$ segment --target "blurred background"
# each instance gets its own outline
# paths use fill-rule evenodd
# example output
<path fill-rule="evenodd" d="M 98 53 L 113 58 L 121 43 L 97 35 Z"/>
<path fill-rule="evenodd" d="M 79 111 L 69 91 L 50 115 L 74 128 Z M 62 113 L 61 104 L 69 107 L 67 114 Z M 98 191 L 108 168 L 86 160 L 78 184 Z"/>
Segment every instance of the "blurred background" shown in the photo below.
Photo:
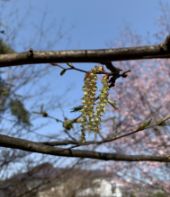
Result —
<path fill-rule="evenodd" d="M 98 49 L 158 44 L 164 40 L 166 36 L 170 34 L 170 4 L 168 0 L 146 0 L 140 1 L 132 0 L 82 1 L 50 0 L 24 1 L 0 0 L 0 54 L 26 51 L 30 49 L 39 50 Z M 4 148 L 0 148 L 0 197 L 12 196 L 16 197 L 23 196 L 69 196 L 113 196 L 117 197 L 134 196 L 170 196 L 170 167 L 168 163 L 134 162 L 124 162 L 102 161 L 58 157 L 26 152 Z M 39 65 L 26 65 L 18 67 L 0 68 L 0 130 L 1 134 L 37 141 L 44 141 L 72 139 L 80 139 L 80 125 L 76 124 L 73 128 L 67 130 L 63 125 L 64 121 L 78 117 L 79 112 L 71 112 L 73 108 L 80 105 L 83 94 L 84 73 L 73 70 L 68 71 L 61 76 L 61 68 L 68 66 L 64 64 L 57 66 L 47 64 Z M 127 78 L 117 80 L 115 87 L 109 90 L 109 99 L 116 104 L 116 108 L 107 105 L 106 113 L 103 118 L 99 139 L 129 132 L 134 130 L 137 124 L 151 119 L 156 120 L 170 114 L 170 97 L 169 93 L 170 77 L 170 60 L 146 60 L 117 62 L 113 64 L 125 71 L 130 69 L 131 71 Z M 168 125 L 161 127 L 156 127 L 129 137 L 114 142 L 101 145 L 86 146 L 85 149 L 128 154 L 148 154 L 155 155 L 170 154 L 170 130 Z M 77 64 L 73 66 L 87 70 L 93 68 L 94 64 Z M 95 136 L 88 134 L 86 140 L 93 140 Z"/>

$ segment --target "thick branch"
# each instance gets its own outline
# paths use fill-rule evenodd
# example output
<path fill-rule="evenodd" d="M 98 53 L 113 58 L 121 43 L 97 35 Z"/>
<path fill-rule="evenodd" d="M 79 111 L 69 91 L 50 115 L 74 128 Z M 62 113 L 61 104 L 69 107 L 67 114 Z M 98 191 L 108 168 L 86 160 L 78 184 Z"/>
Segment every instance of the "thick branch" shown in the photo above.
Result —
<path fill-rule="evenodd" d="M 162 162 L 170 162 L 170 156 L 166 155 L 162 156 L 158 156 L 140 155 L 130 155 L 118 154 L 112 153 L 98 152 L 83 150 L 76 150 L 60 148 L 53 147 L 36 142 L 34 142 L 17 138 L 7 136 L 3 135 L 0 135 L 0 146 L 3 147 L 18 149 L 26 151 L 33 152 L 42 153 L 51 155 L 69 157 L 73 157 L 86 158 L 104 160 L 124 161 L 130 161 L 128 162 L 137 161 L 143 161 Z"/>
<path fill-rule="evenodd" d="M 165 58 L 170 58 L 170 41 L 170 36 L 168 36 L 163 43 L 162 43 L 158 45 L 144 46 L 139 47 L 119 48 L 106 49 L 92 50 L 77 50 L 55 51 L 33 51 L 32 49 L 27 52 L 19 53 L 6 54 L 0 55 L 0 67 L 11 66 L 28 64 L 47 63 L 56 63 L 77 62 L 81 62 L 85 63 L 92 62 L 99 63 L 111 61 L 134 60 L 142 59 Z"/>

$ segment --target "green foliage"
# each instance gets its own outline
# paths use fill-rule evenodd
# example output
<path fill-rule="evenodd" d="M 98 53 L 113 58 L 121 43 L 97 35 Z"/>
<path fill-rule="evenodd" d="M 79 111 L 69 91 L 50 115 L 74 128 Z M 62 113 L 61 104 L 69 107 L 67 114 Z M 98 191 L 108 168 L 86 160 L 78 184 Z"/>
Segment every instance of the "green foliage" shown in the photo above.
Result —
<path fill-rule="evenodd" d="M 3 112 L 5 109 L 7 100 L 10 94 L 10 88 L 1 78 L 0 80 L 0 112 Z"/>
<path fill-rule="evenodd" d="M 62 76 L 66 73 L 66 71 L 68 70 L 64 69 L 60 72 L 61 77 Z"/>
<path fill-rule="evenodd" d="M 84 106 L 80 105 L 79 106 L 73 107 L 71 111 L 72 112 L 79 112 L 82 108 Z"/>
<path fill-rule="evenodd" d="M 12 97 L 11 92 L 11 86 L 4 81 L 4 80 L 0 78 L 0 113 L 4 113 L 6 109 L 10 109 L 12 115 L 16 117 L 19 123 L 21 123 L 28 126 L 29 124 L 30 126 L 30 120 L 28 111 L 25 109 L 24 105 L 21 100 L 17 99 L 13 99 L 9 98 Z"/>
<path fill-rule="evenodd" d="M 143 130 L 149 127 L 152 121 L 152 119 L 148 119 L 150 120 L 147 120 L 140 124 L 140 126 L 136 129 L 139 130 Z"/>
<path fill-rule="evenodd" d="M 71 120 L 65 119 L 63 123 L 63 126 L 67 131 L 72 129 L 73 127 L 73 122 L 74 124 L 73 120 Z"/>
<path fill-rule="evenodd" d="M 29 113 L 26 109 L 24 105 L 19 99 L 14 99 L 16 100 L 11 100 L 10 103 L 10 108 L 12 115 L 14 115 L 17 119 L 20 122 L 18 123 L 22 123 L 27 126 L 30 126 L 30 118 Z"/>
<path fill-rule="evenodd" d="M 0 40 L 0 54 L 14 53 L 15 51 L 9 46 L 11 45 L 9 45 L 4 41 L 1 39 Z"/>
<path fill-rule="evenodd" d="M 10 87 L 6 85 L 6 83 L 2 80 L 0 80 L 0 112 L 4 112 L 6 104 L 7 103 L 9 104 L 9 107 L 12 115 L 16 117 L 19 122 L 25 125 L 30 126 L 30 119 L 29 114 L 24 105 L 19 99 L 13 99 L 9 101 L 11 102 L 7 102 L 8 99 L 11 95 L 10 89 L 11 89 Z M 0 54 L 14 53 L 15 52 L 12 48 L 11 46 L 1 39 L 0 40 Z"/>
<path fill-rule="evenodd" d="M 167 193 L 166 195 L 163 191 L 159 191 L 155 193 L 151 196 L 154 197 L 167 197 Z"/>

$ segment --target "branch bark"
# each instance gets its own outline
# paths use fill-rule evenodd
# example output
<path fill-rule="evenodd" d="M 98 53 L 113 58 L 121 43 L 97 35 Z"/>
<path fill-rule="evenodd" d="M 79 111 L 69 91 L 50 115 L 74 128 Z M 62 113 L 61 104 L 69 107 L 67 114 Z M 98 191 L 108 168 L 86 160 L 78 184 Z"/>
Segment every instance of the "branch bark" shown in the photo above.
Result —
<path fill-rule="evenodd" d="M 165 58 L 170 58 L 170 36 L 168 36 L 163 43 L 156 45 L 136 47 L 120 48 L 103 49 L 93 50 L 80 50 L 46 51 L 35 51 L 32 49 L 26 52 L 18 53 L 6 54 L 0 55 L 0 67 L 13 66 L 28 64 L 53 63 L 79 62 L 88 63 L 90 62 L 99 63 L 110 61 L 136 60 L 142 59 Z"/>
<path fill-rule="evenodd" d="M 79 62 L 86 63 L 92 62 L 106 64 L 106 62 L 116 61 L 133 60 L 145 59 L 164 58 L 170 58 L 170 35 L 165 40 L 165 41 L 160 44 L 156 45 L 135 47 L 121 48 L 108 49 L 88 50 L 79 50 L 57 51 L 35 51 L 31 49 L 26 52 L 18 53 L 4 54 L 0 55 L 0 67 L 18 66 L 26 64 L 55 63 Z M 112 153 L 104 152 L 98 152 L 94 151 L 82 150 L 67 148 L 54 147 L 47 143 L 47 144 L 11 137 L 4 135 L 0 135 L 0 146 L 9 148 L 18 149 L 25 151 L 40 153 L 58 156 L 86 158 L 103 160 L 124 161 L 130 161 L 128 162 L 137 161 L 141 161 L 164 162 L 170 162 L 170 155 L 155 156 L 145 155 L 129 155 Z M 113 139 L 109 139 L 104 142 L 109 142 L 115 140 L 125 137 L 130 134 L 126 134 L 121 136 L 116 137 Z M 99 144 L 102 142 L 96 142 Z"/>
<path fill-rule="evenodd" d="M 42 144 L 38 142 L 34 142 L 27 140 L 11 137 L 4 135 L 0 135 L 0 146 L 9 148 L 18 149 L 31 152 L 42 153 L 50 155 L 60 156 L 67 157 L 74 157 L 85 158 L 94 159 L 105 160 L 122 161 L 126 161 L 130 162 L 137 161 L 135 162 L 143 161 L 162 162 L 170 162 L 170 155 L 157 156 L 143 155 L 130 155 L 111 153 L 103 152 L 99 152 L 83 150 L 78 150 L 59 148 L 54 147 Z"/>

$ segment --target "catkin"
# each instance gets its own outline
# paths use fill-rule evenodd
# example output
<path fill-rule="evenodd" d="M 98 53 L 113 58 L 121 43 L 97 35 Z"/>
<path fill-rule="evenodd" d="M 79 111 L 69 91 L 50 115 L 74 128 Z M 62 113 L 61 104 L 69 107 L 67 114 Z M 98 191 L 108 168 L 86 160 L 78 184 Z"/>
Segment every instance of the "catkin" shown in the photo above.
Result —
<path fill-rule="evenodd" d="M 106 75 L 103 76 L 102 81 L 102 89 L 101 89 L 97 105 L 96 103 L 96 99 L 97 83 L 97 73 L 99 73 L 103 71 L 103 67 L 99 66 L 95 66 L 90 72 L 86 73 L 84 80 L 84 84 L 83 89 L 84 95 L 82 99 L 82 102 L 83 106 L 81 112 L 82 112 L 81 119 L 81 135 L 82 133 L 81 139 L 84 143 L 85 139 L 85 132 L 86 130 L 98 133 L 100 128 L 101 118 L 104 112 L 104 110 L 108 100 L 108 92 L 109 88 L 108 81 L 108 76 Z"/>

